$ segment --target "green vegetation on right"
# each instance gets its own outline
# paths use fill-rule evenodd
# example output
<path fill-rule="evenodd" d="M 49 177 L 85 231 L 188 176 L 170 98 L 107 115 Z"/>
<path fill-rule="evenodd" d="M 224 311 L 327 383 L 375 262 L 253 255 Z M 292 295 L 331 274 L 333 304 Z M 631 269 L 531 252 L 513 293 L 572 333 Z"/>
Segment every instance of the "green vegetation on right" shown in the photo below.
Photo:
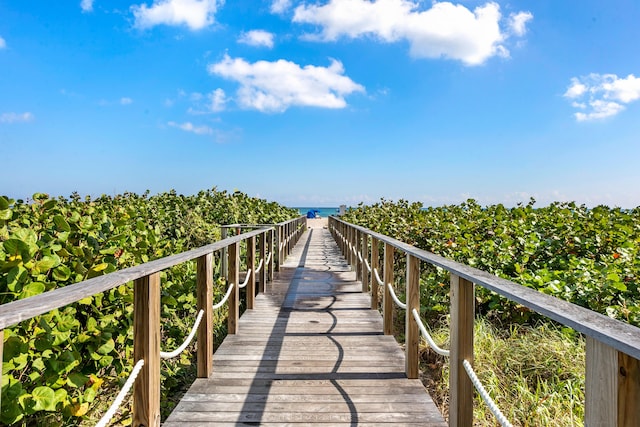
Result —
<path fill-rule="evenodd" d="M 640 295 L 638 291 L 640 272 L 640 208 L 629 210 L 599 206 L 590 208 L 572 203 L 553 203 L 546 207 L 534 207 L 535 201 L 509 208 L 499 205 L 483 207 L 473 200 L 457 205 L 423 208 L 422 204 L 403 201 L 393 202 L 384 200 L 370 206 L 361 205 L 347 213 L 342 219 L 432 252 L 640 327 Z M 513 425 L 576 425 L 582 423 L 584 398 L 584 339 L 572 330 L 561 326 L 520 305 L 478 286 L 476 290 L 476 371 Z M 421 274 L 421 314 L 442 341 L 448 340 L 449 274 L 445 270 L 423 263 Z M 425 348 L 423 356 L 428 377 L 425 382 L 445 413 L 448 393 L 448 368 L 445 360 Z M 477 396 L 474 414 L 479 425 L 495 425 L 495 420 Z M 403 256 L 396 253 L 397 289 L 402 296 Z"/>

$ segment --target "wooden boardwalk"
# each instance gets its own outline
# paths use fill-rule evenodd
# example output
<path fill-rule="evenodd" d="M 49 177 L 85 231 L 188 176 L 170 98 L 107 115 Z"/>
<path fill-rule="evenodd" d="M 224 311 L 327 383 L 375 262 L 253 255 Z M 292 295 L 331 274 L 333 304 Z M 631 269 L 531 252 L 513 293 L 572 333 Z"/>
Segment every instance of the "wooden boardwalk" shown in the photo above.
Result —
<path fill-rule="evenodd" d="M 167 427 L 182 426 L 267 425 L 362 426 L 382 425 L 445 426 L 443 419 L 419 380 L 408 380 L 404 373 L 404 355 L 393 337 L 382 335 L 382 319 L 378 312 L 370 309 L 369 295 L 360 292 L 361 286 L 342 257 L 329 232 L 323 228 L 313 228 L 306 232 L 265 293 L 257 296 L 255 309 L 246 311 L 239 321 L 239 334 L 228 336 L 214 354 L 214 372 L 209 379 L 197 379 L 163 425 Z"/>

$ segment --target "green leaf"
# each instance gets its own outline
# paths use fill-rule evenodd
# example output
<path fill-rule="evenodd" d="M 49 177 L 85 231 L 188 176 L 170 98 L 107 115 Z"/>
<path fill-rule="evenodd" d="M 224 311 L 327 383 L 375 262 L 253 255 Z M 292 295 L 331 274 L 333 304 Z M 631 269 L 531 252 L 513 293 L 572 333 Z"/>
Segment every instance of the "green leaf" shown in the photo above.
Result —
<path fill-rule="evenodd" d="M 75 388 L 79 388 L 83 386 L 89 381 L 89 377 L 86 376 L 79 373 L 72 373 L 68 375 L 67 382 L 68 385 Z"/>
<path fill-rule="evenodd" d="M 43 410 L 46 411 L 54 411 L 56 406 L 56 398 L 54 390 L 48 387 L 44 386 L 40 386 L 35 388 L 31 394 L 31 398 L 34 402 L 33 410 L 38 411 Z"/>
<path fill-rule="evenodd" d="M 114 340 L 113 339 L 109 339 L 108 341 L 97 349 L 96 352 L 101 355 L 106 355 L 114 350 L 115 346 Z"/>
<path fill-rule="evenodd" d="M 53 279 L 60 282 L 66 281 L 70 278 L 71 274 L 71 270 L 66 266 L 64 265 L 60 265 L 54 269 L 52 275 Z"/>
<path fill-rule="evenodd" d="M 0 196 L 0 210 L 6 210 L 10 208 L 10 203 L 8 198 L 4 196 Z"/>
<path fill-rule="evenodd" d="M 70 232 L 71 228 L 69 224 L 66 220 L 62 215 L 55 215 L 53 219 L 55 225 L 58 231 L 63 232 Z"/>
<path fill-rule="evenodd" d="M 39 272 L 44 273 L 58 265 L 59 265 L 60 261 L 59 257 L 56 255 L 52 256 L 44 256 L 41 260 L 37 261 L 35 267 Z"/>
<path fill-rule="evenodd" d="M 40 294 L 44 292 L 46 288 L 45 284 L 41 282 L 32 282 L 24 287 L 20 295 L 20 299 L 22 299 L 34 296 Z"/>

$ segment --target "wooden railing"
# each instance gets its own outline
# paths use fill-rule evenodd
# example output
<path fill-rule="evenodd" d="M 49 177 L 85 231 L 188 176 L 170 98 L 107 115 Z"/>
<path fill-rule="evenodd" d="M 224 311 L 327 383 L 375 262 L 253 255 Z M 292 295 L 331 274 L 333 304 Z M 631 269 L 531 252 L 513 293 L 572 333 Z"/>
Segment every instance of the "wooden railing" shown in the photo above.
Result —
<path fill-rule="evenodd" d="M 630 325 L 460 263 L 447 259 L 362 227 L 350 224 L 334 217 L 329 217 L 329 228 L 349 263 L 355 268 L 358 280 L 362 280 L 364 291 L 372 291 L 372 308 L 378 308 L 378 283 L 374 273 L 380 270 L 379 250 L 384 244 L 383 269 L 383 284 L 394 283 L 394 252 L 398 251 L 406 255 L 406 308 L 405 328 L 406 374 L 408 378 L 418 378 L 418 346 L 420 338 L 417 321 L 412 316 L 413 308 L 420 312 L 420 263 L 424 262 L 447 270 L 450 274 L 450 373 L 449 426 L 471 426 L 473 422 L 473 399 L 474 387 L 462 364 L 465 360 L 473 366 L 473 331 L 475 315 L 474 285 L 481 286 L 586 335 L 585 425 L 602 427 L 621 426 L 640 426 L 640 329 Z M 384 334 L 392 334 L 392 300 L 389 288 L 384 286 L 383 300 Z"/>
<path fill-rule="evenodd" d="M 134 285 L 134 308 L 133 313 L 134 335 L 134 365 L 140 360 L 144 361 L 133 388 L 133 426 L 160 426 L 160 361 L 161 287 L 160 272 L 164 270 L 191 260 L 197 260 L 196 287 L 198 310 L 205 311 L 197 332 L 197 377 L 202 378 L 210 377 L 213 367 L 213 253 L 224 250 L 228 251 L 227 269 L 230 286 L 227 334 L 237 334 L 239 314 L 240 242 L 246 242 L 245 261 L 248 277 L 244 278 L 247 285 L 247 309 L 253 308 L 253 300 L 256 294 L 256 280 L 259 285 L 258 291 L 262 292 L 269 276 L 265 274 L 267 261 L 274 253 L 274 230 L 280 242 L 286 242 L 278 252 L 278 260 L 283 260 L 303 233 L 306 219 L 300 218 L 273 225 L 269 225 L 195 249 L 135 266 L 0 306 L 0 361 L 2 354 L 3 330 L 19 323 L 132 281 Z M 255 274 L 257 262 L 262 265 L 259 278 Z M 258 251 L 256 258 L 256 238 Z"/>

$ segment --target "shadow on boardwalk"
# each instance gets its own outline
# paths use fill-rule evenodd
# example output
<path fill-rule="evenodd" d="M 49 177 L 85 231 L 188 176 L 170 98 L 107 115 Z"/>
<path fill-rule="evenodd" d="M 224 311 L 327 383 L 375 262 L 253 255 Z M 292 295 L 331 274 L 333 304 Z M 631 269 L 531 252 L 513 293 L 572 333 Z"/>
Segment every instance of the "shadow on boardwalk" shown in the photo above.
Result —
<path fill-rule="evenodd" d="M 256 300 L 256 308 L 248 311 L 240 318 L 238 335 L 228 336 L 214 355 L 214 374 L 208 379 L 197 379 L 164 424 L 168 426 L 245 425 L 330 425 L 361 426 L 387 424 L 402 425 L 445 426 L 442 418 L 419 380 L 408 380 L 404 373 L 404 356 L 393 337 L 382 335 L 382 320 L 377 311 L 369 310 L 369 296 L 360 292 L 361 286 L 342 257 L 329 232 L 322 228 L 313 228 L 306 233 L 283 266 L 277 279 Z"/>

